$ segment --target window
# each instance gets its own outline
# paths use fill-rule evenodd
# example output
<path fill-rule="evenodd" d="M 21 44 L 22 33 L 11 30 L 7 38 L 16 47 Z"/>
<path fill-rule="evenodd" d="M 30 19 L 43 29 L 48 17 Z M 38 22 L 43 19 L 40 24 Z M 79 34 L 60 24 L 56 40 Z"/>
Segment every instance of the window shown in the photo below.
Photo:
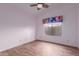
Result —
<path fill-rule="evenodd" d="M 43 18 L 43 23 L 46 35 L 47 34 L 48 35 L 61 36 L 62 32 L 62 28 L 63 16 L 54 16 L 56 17 L 52 17 L 44 19 Z"/>

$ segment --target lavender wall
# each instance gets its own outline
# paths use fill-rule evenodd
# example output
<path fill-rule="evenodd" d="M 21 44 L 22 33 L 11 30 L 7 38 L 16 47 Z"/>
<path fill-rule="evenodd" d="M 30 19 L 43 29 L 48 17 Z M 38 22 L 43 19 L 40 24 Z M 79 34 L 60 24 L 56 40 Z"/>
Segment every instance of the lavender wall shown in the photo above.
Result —
<path fill-rule="evenodd" d="M 12 48 L 19 45 L 29 42 L 31 42 L 31 41 L 35 40 L 35 18 L 31 13 L 26 11 L 27 12 L 22 12 L 24 11 L 20 10 L 14 6 L 10 4 L 0 4 L 0 51 L 6 50 L 7 49 Z"/>
<path fill-rule="evenodd" d="M 37 39 L 42 40 L 48 41 L 52 42 L 59 43 L 63 44 L 77 47 L 78 40 L 76 39 L 78 39 L 77 34 L 78 33 L 77 28 L 77 9 L 76 4 L 52 4 L 52 6 L 47 9 L 46 9 L 42 12 L 39 14 L 37 24 L 37 34 L 36 32 L 37 36 Z M 62 36 L 50 36 L 45 34 L 44 28 L 42 23 L 42 19 L 45 18 L 55 16 L 59 15 L 57 16 L 62 15 L 63 15 L 64 19 L 62 31 Z"/>
<path fill-rule="evenodd" d="M 26 7 L 25 5 L 28 5 L 26 4 L 23 5 L 24 7 L 20 9 L 18 7 L 17 9 L 18 5 L 17 3 L 17 6 L 16 8 L 16 6 L 16 5 L 8 4 L 0 4 L 0 51 L 1 51 L 11 48 L 15 47 L 22 44 L 30 42 L 36 39 L 49 41 L 52 42 L 64 44 L 77 47 L 78 46 L 79 48 L 79 37 L 78 39 L 79 32 L 78 30 L 79 28 L 77 20 L 78 22 L 78 14 L 79 14 L 78 12 L 79 8 L 77 8 L 77 4 L 52 4 L 52 6 L 47 9 L 43 9 L 42 11 L 35 13 L 36 12 L 31 13 L 30 11 L 35 11 L 35 9 L 29 11 L 29 7 L 27 10 L 27 7 L 25 10 L 25 7 Z M 62 36 L 51 36 L 47 35 L 44 33 L 44 29 L 42 23 L 42 19 L 45 18 L 53 16 L 58 16 L 56 15 L 60 16 L 58 15 L 63 15 L 64 17 L 63 27 L 62 32 Z M 24 8 L 24 11 L 22 10 Z M 20 7 L 21 7 L 21 5 L 19 6 Z"/>
<path fill-rule="evenodd" d="M 77 21 L 78 28 L 77 32 L 78 30 L 78 36 L 77 34 L 78 38 L 78 44 L 77 45 L 79 49 L 79 4 L 77 4 L 77 9 L 78 7 L 77 13 L 78 23 Z"/>

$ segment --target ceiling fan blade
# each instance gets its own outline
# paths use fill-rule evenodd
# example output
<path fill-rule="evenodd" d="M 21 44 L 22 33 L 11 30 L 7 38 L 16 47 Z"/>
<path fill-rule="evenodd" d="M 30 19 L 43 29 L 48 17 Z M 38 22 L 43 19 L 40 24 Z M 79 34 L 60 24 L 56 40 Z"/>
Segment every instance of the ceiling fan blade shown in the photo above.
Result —
<path fill-rule="evenodd" d="M 43 3 L 36 3 L 39 4 L 45 4 Z"/>
<path fill-rule="evenodd" d="M 46 4 L 43 4 L 44 9 L 45 8 L 46 8 L 50 7 Z"/>
<path fill-rule="evenodd" d="M 29 6 L 34 7 L 32 6 L 37 6 L 37 4 L 32 4 Z"/>

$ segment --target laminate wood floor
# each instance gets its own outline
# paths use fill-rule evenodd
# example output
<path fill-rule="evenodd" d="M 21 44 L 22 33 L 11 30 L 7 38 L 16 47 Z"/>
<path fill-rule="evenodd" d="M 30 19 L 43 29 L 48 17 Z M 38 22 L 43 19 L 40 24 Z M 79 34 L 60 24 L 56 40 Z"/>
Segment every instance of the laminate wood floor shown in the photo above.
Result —
<path fill-rule="evenodd" d="M 20 46 L 14 48 L 1 52 L 0 51 L 0 56 L 79 56 L 79 50 L 76 48 L 69 47 L 61 45 L 51 43 L 42 41 L 32 41 L 34 42 L 24 44 Z"/>

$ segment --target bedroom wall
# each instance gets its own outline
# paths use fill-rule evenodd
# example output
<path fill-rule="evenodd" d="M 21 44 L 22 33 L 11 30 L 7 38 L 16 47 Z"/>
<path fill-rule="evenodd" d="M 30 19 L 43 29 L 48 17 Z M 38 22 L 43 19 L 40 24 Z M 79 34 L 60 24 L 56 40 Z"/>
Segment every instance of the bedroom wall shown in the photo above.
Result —
<path fill-rule="evenodd" d="M 35 19 L 34 15 L 33 15 L 29 12 L 27 11 L 25 12 L 21 10 L 10 4 L 0 4 L 0 51 L 6 50 L 17 46 L 22 44 L 30 42 L 34 40 L 35 40 Z"/>
<path fill-rule="evenodd" d="M 78 16 L 78 23 L 77 21 L 78 27 L 78 49 L 79 47 L 79 4 L 77 4 L 78 12 L 77 10 L 78 14 L 77 12 Z"/>
<path fill-rule="evenodd" d="M 46 9 L 42 12 L 40 13 L 37 20 L 38 20 L 37 23 L 37 30 L 36 35 L 37 33 L 37 39 L 41 40 L 45 40 L 46 41 L 58 43 L 72 46 L 77 47 L 78 40 L 77 33 L 78 32 L 77 29 L 77 9 L 76 4 L 52 4 L 52 6 L 47 9 Z M 57 16 L 62 15 L 63 15 L 64 18 L 63 21 L 64 19 L 62 31 L 62 36 L 50 36 L 45 34 L 44 29 L 42 22 L 42 19 L 45 18 L 55 16 L 59 15 Z"/>
<path fill-rule="evenodd" d="M 52 42 L 64 44 L 77 47 L 77 46 L 79 47 L 78 41 L 79 43 L 79 36 L 78 38 L 79 33 L 78 29 L 79 27 L 77 21 L 78 17 L 76 16 L 78 16 L 77 12 L 78 14 L 77 10 L 78 12 L 76 5 L 77 4 L 52 4 L 52 6 L 47 9 L 45 9 L 36 14 L 35 15 L 30 12 L 29 13 L 26 8 L 26 11 L 23 11 L 17 8 L 13 5 L 9 4 L 0 4 L 0 51 L 6 50 L 17 46 L 22 44 L 30 42 L 36 39 L 50 41 L 48 42 Z M 42 19 L 45 18 L 54 16 L 58 16 L 56 15 L 63 15 L 64 17 L 63 27 L 62 32 L 62 36 L 50 36 L 45 34 L 44 31 L 43 25 L 42 23 Z M 78 32 L 78 36 L 77 34 Z"/>

